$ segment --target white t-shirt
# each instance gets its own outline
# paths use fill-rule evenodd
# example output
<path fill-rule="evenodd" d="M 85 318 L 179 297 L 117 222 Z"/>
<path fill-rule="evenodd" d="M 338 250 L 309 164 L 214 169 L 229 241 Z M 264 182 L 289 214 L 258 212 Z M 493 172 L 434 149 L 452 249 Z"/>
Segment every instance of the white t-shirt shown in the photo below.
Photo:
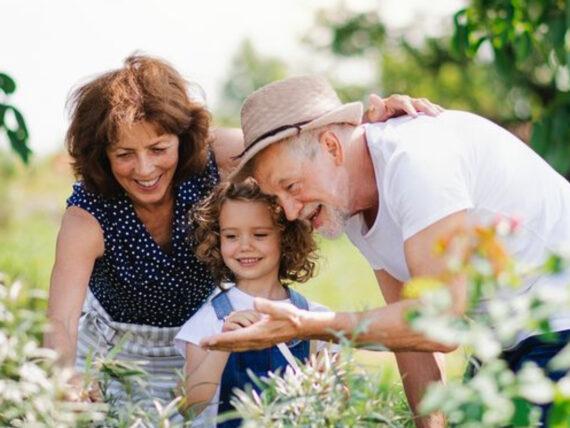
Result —
<path fill-rule="evenodd" d="M 221 291 L 218 289 L 212 293 L 207 302 L 182 326 L 180 331 L 175 338 L 175 348 L 186 358 L 186 344 L 190 343 L 198 345 L 202 339 L 222 332 L 223 321 L 218 319 L 211 301 Z M 253 309 L 254 305 L 254 297 L 229 284 L 225 284 L 226 287 L 230 286 L 227 295 L 235 311 L 248 310 Z M 193 426 L 205 427 L 216 426 L 213 422 L 218 412 L 218 407 L 220 388 L 219 385 L 210 405 L 193 422 Z M 320 312 L 328 312 L 331 310 L 324 306 L 314 302 L 308 301 L 309 307 L 309 311 Z M 315 348 L 317 352 L 321 350 L 328 345 L 326 342 L 316 341 Z M 290 303 L 290 299 L 280 301 Z"/>
<path fill-rule="evenodd" d="M 369 230 L 361 214 L 351 217 L 347 225 L 347 235 L 375 270 L 385 270 L 396 279 L 405 282 L 411 278 L 404 255 L 404 241 L 439 220 L 455 212 L 466 210 L 476 221 L 487 222 L 499 216 L 514 217 L 521 220 L 520 231 L 505 241 L 506 248 L 516 260 L 527 267 L 541 266 L 551 252 L 567 251 L 570 244 L 570 184 L 531 149 L 513 135 L 490 121 L 473 114 L 459 111 L 447 111 L 436 117 L 421 116 L 415 119 L 406 116 L 366 126 L 366 139 L 374 167 L 379 195 L 379 210 L 373 226 Z M 515 292 L 524 292 L 532 286 L 551 286 L 555 280 L 535 277 Z M 570 314 L 564 314 L 552 320 L 556 330 L 570 329 Z M 570 284 L 570 275 L 556 278 L 557 286 Z"/>

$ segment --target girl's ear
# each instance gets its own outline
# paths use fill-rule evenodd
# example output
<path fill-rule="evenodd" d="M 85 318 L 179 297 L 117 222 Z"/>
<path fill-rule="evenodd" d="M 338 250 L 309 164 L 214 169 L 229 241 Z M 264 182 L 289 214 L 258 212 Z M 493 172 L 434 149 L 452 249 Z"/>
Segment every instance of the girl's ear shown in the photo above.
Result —
<path fill-rule="evenodd" d="M 319 137 L 319 141 L 324 151 L 330 155 L 333 159 L 335 165 L 339 165 L 343 163 L 344 158 L 344 154 L 342 145 L 340 141 L 335 133 L 329 130 L 325 130 Z"/>

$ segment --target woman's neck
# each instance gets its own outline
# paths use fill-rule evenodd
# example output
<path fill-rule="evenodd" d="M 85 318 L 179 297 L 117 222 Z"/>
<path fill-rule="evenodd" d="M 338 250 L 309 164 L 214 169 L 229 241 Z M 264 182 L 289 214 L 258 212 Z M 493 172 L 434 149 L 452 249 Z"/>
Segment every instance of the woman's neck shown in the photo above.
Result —
<path fill-rule="evenodd" d="M 160 247 L 168 253 L 170 250 L 171 232 L 172 218 L 174 214 L 174 198 L 170 198 L 161 204 L 153 207 L 141 207 L 134 204 L 134 209 L 136 214 L 151 236 Z"/>
<path fill-rule="evenodd" d="M 236 283 L 236 287 L 248 295 L 256 297 L 262 297 L 271 300 L 283 300 L 288 298 L 288 294 L 286 289 L 276 276 L 273 280 L 265 278 L 253 279 L 239 279 Z"/>

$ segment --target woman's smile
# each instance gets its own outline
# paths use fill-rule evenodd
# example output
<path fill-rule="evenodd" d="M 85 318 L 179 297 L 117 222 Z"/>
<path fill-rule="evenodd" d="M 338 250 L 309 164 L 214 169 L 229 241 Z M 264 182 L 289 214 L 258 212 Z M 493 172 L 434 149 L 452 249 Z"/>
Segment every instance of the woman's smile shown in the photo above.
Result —
<path fill-rule="evenodd" d="M 136 180 L 134 180 L 136 184 L 140 187 L 142 191 L 150 192 L 154 191 L 158 188 L 160 184 L 160 180 L 163 175 L 164 174 L 162 174 L 157 177 L 153 179 L 141 180 L 134 179 Z"/>

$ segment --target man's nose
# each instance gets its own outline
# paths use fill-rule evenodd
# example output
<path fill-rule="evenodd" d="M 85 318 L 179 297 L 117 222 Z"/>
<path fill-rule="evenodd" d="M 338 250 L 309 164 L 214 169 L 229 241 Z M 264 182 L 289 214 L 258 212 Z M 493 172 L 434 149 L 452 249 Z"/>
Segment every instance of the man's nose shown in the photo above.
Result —
<path fill-rule="evenodd" d="M 293 198 L 280 198 L 280 203 L 285 213 L 287 220 L 292 221 L 298 219 L 301 211 L 303 207 L 303 204 Z"/>

